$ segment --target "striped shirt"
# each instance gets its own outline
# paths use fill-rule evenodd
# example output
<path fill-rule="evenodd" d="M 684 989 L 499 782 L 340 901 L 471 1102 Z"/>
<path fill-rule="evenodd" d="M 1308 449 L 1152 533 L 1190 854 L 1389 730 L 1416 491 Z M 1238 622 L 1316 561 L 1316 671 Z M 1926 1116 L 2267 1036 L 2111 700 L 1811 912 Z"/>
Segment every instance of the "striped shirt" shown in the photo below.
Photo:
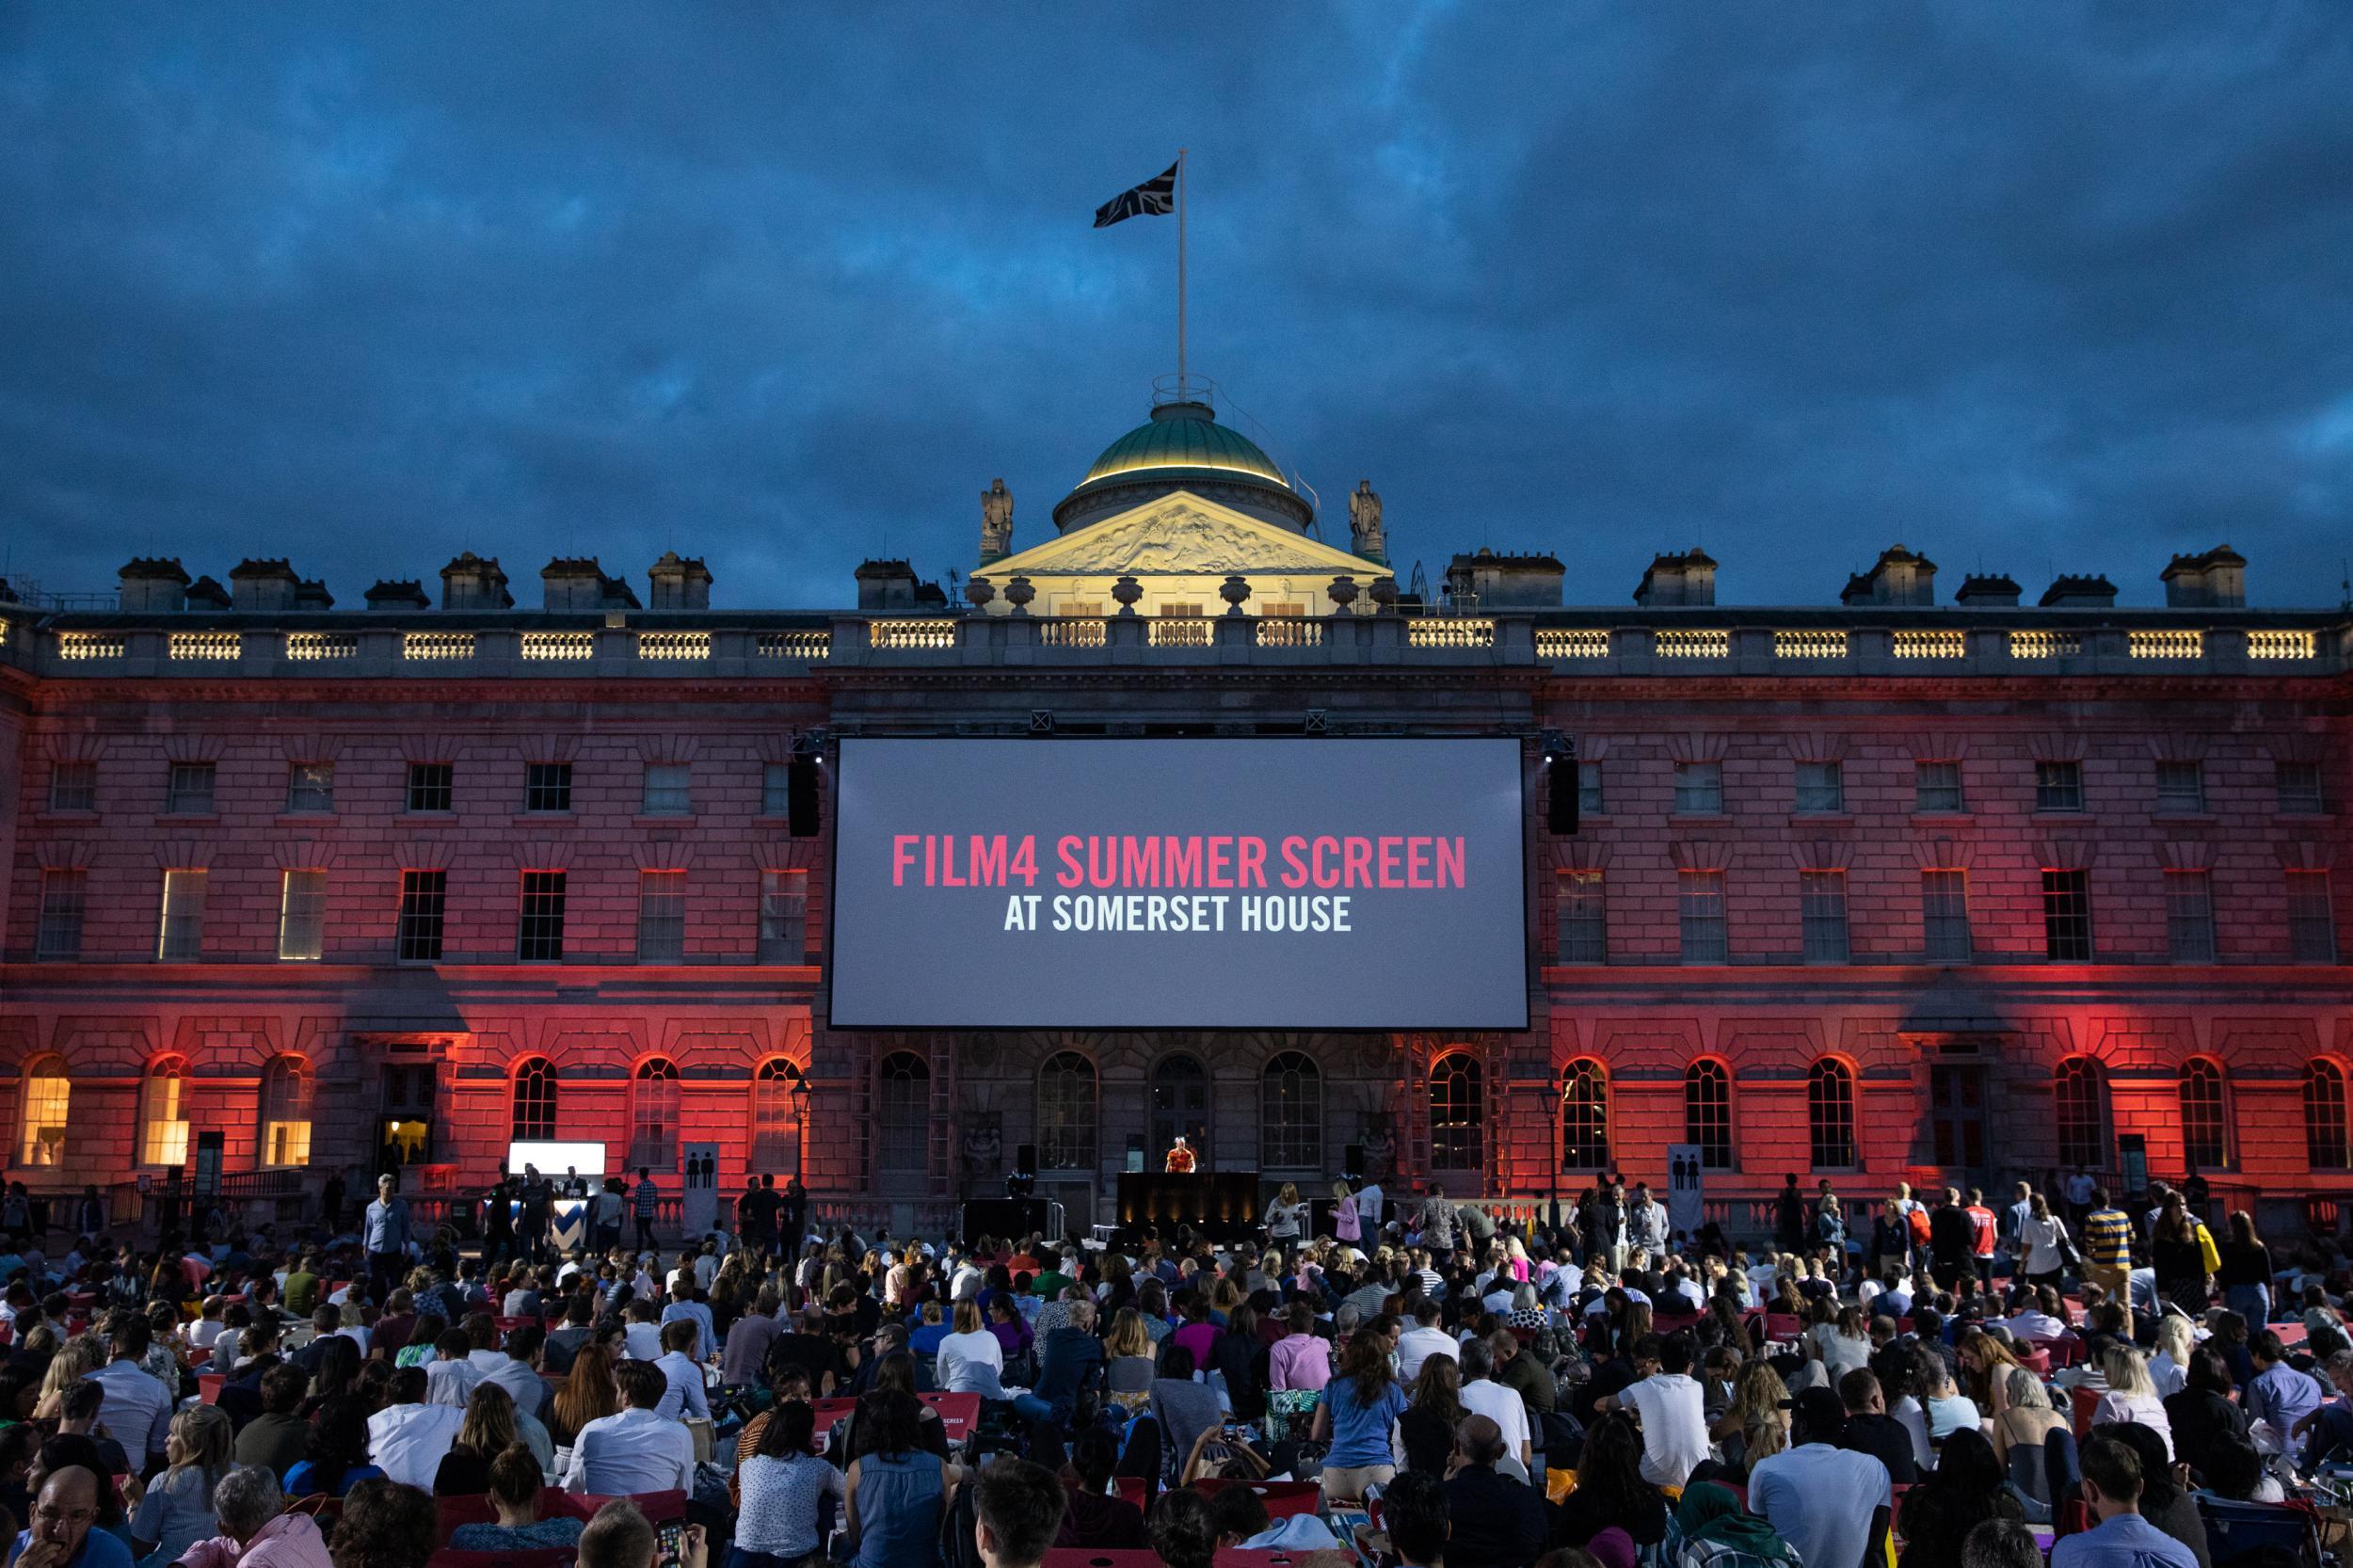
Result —
<path fill-rule="evenodd" d="M 2084 1222 L 2085 1255 L 2091 1264 L 2105 1269 L 2130 1269 L 2132 1257 L 2131 1241 L 2132 1224 L 2128 1216 L 2119 1209 L 2108 1208 L 2095 1210 L 2087 1215 Z"/>

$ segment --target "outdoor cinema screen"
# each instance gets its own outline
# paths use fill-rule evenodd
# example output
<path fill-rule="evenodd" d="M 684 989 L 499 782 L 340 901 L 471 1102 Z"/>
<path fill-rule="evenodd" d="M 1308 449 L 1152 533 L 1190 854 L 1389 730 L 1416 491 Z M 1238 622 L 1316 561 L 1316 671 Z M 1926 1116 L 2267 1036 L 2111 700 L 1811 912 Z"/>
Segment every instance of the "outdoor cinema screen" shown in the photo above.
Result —
<path fill-rule="evenodd" d="M 1517 1030 L 1528 1027 L 1521 745 L 1511 739 L 851 740 L 840 743 L 833 867 L 830 1022 L 840 1028 L 1322 1029 Z"/>

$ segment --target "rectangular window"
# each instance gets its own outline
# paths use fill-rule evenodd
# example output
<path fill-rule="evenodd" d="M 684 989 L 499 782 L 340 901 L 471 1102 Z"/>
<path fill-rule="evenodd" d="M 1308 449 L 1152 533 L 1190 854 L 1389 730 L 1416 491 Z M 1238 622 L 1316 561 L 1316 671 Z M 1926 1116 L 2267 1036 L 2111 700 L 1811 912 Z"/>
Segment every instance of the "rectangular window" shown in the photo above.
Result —
<path fill-rule="evenodd" d="M 1724 874 L 1721 871 L 1683 871 L 1678 873 L 1680 961 L 1688 965 L 1715 965 L 1729 962 Z"/>
<path fill-rule="evenodd" d="M 562 813 L 571 811 L 572 764 L 566 762 L 527 763 L 524 811 L 538 813 Z"/>
<path fill-rule="evenodd" d="M 791 764 L 784 762 L 772 762 L 763 764 L 760 815 L 782 818 L 790 815 Z"/>
<path fill-rule="evenodd" d="M 2325 809 L 2320 763 L 2313 761 L 2283 761 L 2275 763 L 2275 781 L 2277 795 L 2277 809 L 2282 813 L 2319 814 Z"/>
<path fill-rule="evenodd" d="M 521 873 L 518 946 L 518 959 L 523 962 L 557 962 L 563 958 L 567 872 L 560 871 L 527 871 Z"/>
<path fill-rule="evenodd" d="M 1603 872 L 1596 871 L 1574 871 L 1560 873 L 1558 880 L 1556 959 L 1562 964 L 1603 964 L 1608 961 L 1606 908 Z"/>
<path fill-rule="evenodd" d="M 685 764 L 649 764 L 645 767 L 641 809 L 644 815 L 680 816 L 691 814 L 691 768 Z"/>
<path fill-rule="evenodd" d="M 1597 761 L 1580 761 L 1577 764 L 1579 817 L 1599 816 L 1606 810 L 1601 763 Z"/>
<path fill-rule="evenodd" d="M 161 919 L 156 957 L 158 962 L 193 962 L 200 958 L 207 872 L 200 870 L 169 870 L 165 872 Z"/>
<path fill-rule="evenodd" d="M 1258 614 L 1265 617 L 1304 617 L 1305 606 L 1302 602 L 1270 601 L 1259 605 Z M 1075 614 L 1081 613 L 1074 608 L 1068 613 Z M 1099 615 L 1099 606 L 1091 613 Z"/>
<path fill-rule="evenodd" d="M 1796 767 L 1795 808 L 1797 812 L 1837 814 L 1845 811 L 1842 763 L 1835 761 L 1821 762 L 1799 762 Z"/>
<path fill-rule="evenodd" d="M 1961 764 L 1957 760 L 1919 761 L 1915 763 L 1915 812 L 1923 814 L 1959 814 L 1966 810 Z"/>
<path fill-rule="evenodd" d="M 2056 871 L 2046 870 L 2041 874 L 2047 959 L 2057 962 L 2089 962 L 2093 956 L 2091 913 L 2088 871 Z"/>
<path fill-rule="evenodd" d="M 72 961 L 80 958 L 86 903 L 87 872 L 77 869 L 50 869 L 41 872 L 41 898 L 36 941 L 35 959 L 46 961 Z"/>
<path fill-rule="evenodd" d="M 440 962 L 443 947 L 446 872 L 442 871 L 403 871 L 401 877 L 396 955 L 400 962 Z"/>
<path fill-rule="evenodd" d="M 2157 811 L 2168 814 L 2193 814 L 2205 812 L 2206 808 L 2201 761 L 2159 761 L 2156 765 Z"/>
<path fill-rule="evenodd" d="M 1930 963 L 1963 964 L 1971 961 L 1973 947 L 1968 910 L 1966 872 L 1956 869 L 1934 869 L 1922 872 L 1923 938 L 1925 958 Z"/>
<path fill-rule="evenodd" d="M 174 762 L 169 765 L 165 810 L 166 814 L 212 815 L 215 811 L 216 764 L 209 762 Z"/>
<path fill-rule="evenodd" d="M 2211 876 L 2206 871 L 2169 871 L 2164 875 L 2169 957 L 2174 963 L 2205 964 L 2214 962 L 2215 949 Z"/>
<path fill-rule="evenodd" d="M 2334 964 L 2338 961 L 2335 921 L 2332 908 L 2329 872 L 2323 871 L 2293 871 L 2286 872 L 2292 958 L 2298 963 Z"/>
<path fill-rule="evenodd" d="M 1202 605 L 1197 602 L 1166 602 L 1159 607 L 1157 614 L 1163 618 L 1196 618 L 1202 616 Z"/>
<path fill-rule="evenodd" d="M 1722 775 L 1721 761 L 1679 762 L 1674 765 L 1674 813 L 1680 815 L 1721 815 L 1723 810 Z"/>
<path fill-rule="evenodd" d="M 636 956 L 638 962 L 674 964 L 684 961 L 686 874 L 682 870 L 640 872 Z"/>
<path fill-rule="evenodd" d="M 279 956 L 280 960 L 318 960 L 322 955 L 328 877 L 325 870 L 288 870 L 282 876 Z"/>
<path fill-rule="evenodd" d="M 293 763 L 289 770 L 285 808 L 286 812 L 331 813 L 334 809 L 334 765 L 328 762 Z"/>
<path fill-rule="evenodd" d="M 2050 812 L 2077 812 L 2084 808 L 2081 763 L 2073 760 L 2038 761 L 2035 767 L 2036 788 L 2036 810 Z"/>
<path fill-rule="evenodd" d="M 88 812 L 96 810 L 97 765 L 95 761 L 58 761 L 53 765 L 50 782 L 49 809 L 54 812 Z"/>
<path fill-rule="evenodd" d="M 1842 871 L 1801 872 L 1801 904 L 1803 959 L 1807 964 L 1840 965 L 1849 962 L 1849 951 L 1846 876 Z"/>
<path fill-rule="evenodd" d="M 772 965 L 799 965 L 807 962 L 806 911 L 808 872 L 798 871 L 771 871 L 762 872 L 760 895 L 758 962 Z"/>
<path fill-rule="evenodd" d="M 410 812 L 447 812 L 454 809 L 454 764 L 447 762 L 413 762 L 408 765 L 406 809 Z"/>

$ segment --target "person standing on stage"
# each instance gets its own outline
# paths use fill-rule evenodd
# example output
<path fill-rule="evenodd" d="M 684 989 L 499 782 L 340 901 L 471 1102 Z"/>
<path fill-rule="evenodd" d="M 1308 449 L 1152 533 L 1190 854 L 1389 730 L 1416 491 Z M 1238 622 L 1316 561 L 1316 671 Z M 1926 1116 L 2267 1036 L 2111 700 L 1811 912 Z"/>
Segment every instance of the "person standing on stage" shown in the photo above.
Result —
<path fill-rule="evenodd" d="M 536 1165 L 527 1162 L 520 1195 L 521 1207 L 518 1238 L 522 1256 L 530 1262 L 543 1261 L 552 1217 L 552 1190 Z"/>
<path fill-rule="evenodd" d="M 1164 1171 L 1169 1174 L 1193 1174 L 1196 1164 L 1196 1158 L 1186 1138 L 1180 1134 L 1176 1137 L 1173 1146 L 1167 1152 L 1164 1162 Z"/>
<path fill-rule="evenodd" d="M 638 1172 L 639 1180 L 633 1192 L 632 1208 L 635 1223 L 636 1243 L 640 1251 L 651 1252 L 655 1247 L 654 1222 L 658 1211 L 659 1190 L 650 1176 L 649 1168 L 641 1166 Z"/>
<path fill-rule="evenodd" d="M 504 1172 L 485 1195 L 483 1219 L 484 1256 L 486 1263 L 494 1263 L 506 1257 L 513 1250 L 514 1227 L 510 1205 L 511 1186 L 509 1177 Z"/>
<path fill-rule="evenodd" d="M 1309 1211 L 1308 1207 L 1301 1198 L 1296 1184 L 1286 1182 L 1268 1205 L 1263 1219 L 1270 1241 L 1276 1246 L 1289 1247 L 1297 1245 Z"/>
<path fill-rule="evenodd" d="M 806 1242 L 808 1213 L 808 1194 L 797 1173 L 788 1180 L 778 1210 L 778 1225 L 783 1256 L 789 1257 L 798 1253 Z"/>
<path fill-rule="evenodd" d="M 406 1272 L 411 1232 L 408 1204 L 396 1194 L 394 1177 L 388 1173 L 377 1179 L 378 1197 L 364 1212 L 362 1237 L 372 1286 L 378 1299 L 388 1294 L 392 1285 Z"/>

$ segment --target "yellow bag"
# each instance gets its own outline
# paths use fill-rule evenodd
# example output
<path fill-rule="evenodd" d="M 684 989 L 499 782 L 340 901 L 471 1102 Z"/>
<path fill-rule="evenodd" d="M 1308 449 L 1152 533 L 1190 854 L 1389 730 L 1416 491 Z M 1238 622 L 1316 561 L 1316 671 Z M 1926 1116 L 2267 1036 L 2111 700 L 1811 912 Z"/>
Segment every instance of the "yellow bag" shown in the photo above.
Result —
<path fill-rule="evenodd" d="M 2217 1247 L 2207 1228 L 2202 1222 L 2196 1222 L 2196 1230 L 2204 1272 L 2210 1275 L 2218 1272 L 2220 1260 Z"/>

